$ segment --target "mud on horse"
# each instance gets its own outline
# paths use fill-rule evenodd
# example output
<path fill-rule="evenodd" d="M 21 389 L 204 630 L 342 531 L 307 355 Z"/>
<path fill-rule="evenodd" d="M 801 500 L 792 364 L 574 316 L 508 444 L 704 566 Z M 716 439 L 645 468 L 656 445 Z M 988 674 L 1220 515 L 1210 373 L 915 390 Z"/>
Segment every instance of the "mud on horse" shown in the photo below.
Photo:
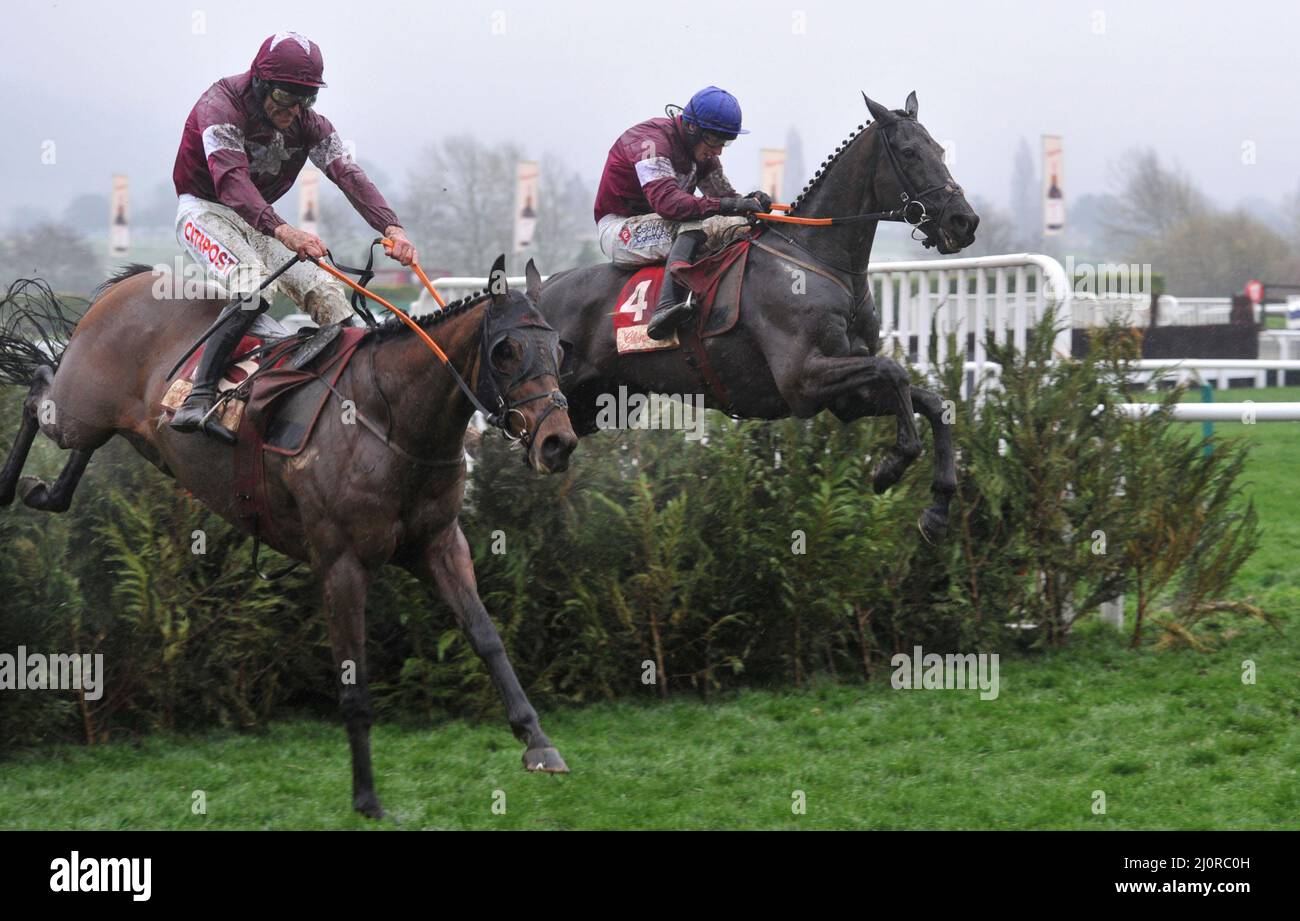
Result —
<path fill-rule="evenodd" d="M 323 412 L 301 456 L 265 456 L 266 500 L 277 525 L 266 540 L 280 552 L 310 565 L 321 587 L 333 653 L 340 671 L 340 700 L 351 748 L 354 808 L 369 817 L 383 816 L 372 773 L 369 733 L 373 718 L 366 673 L 365 606 L 367 590 L 383 565 L 393 562 L 437 590 L 452 610 L 504 699 L 509 725 L 525 746 L 524 765 L 529 771 L 566 772 L 568 767 L 543 730 L 506 656 L 505 648 L 478 595 L 471 554 L 458 520 L 465 489 L 464 437 L 475 406 L 414 332 L 391 321 L 368 334 L 334 386 L 374 428 L 358 425 L 342 412 Z M 227 520 L 238 523 L 231 448 L 212 439 L 172 431 L 161 408 L 169 368 L 224 306 L 218 299 L 165 301 L 153 297 L 148 267 L 138 266 L 105 283 L 64 347 L 47 336 L 38 344 L 21 314 L 0 325 L 0 381 L 29 386 L 18 437 L 0 475 L 0 505 L 9 505 L 18 493 L 30 508 L 64 512 L 94 451 L 119 434 L 143 456 Z M 491 292 L 465 298 L 419 324 L 433 336 L 475 396 L 497 414 L 504 432 L 524 445 L 524 462 L 542 474 L 565 470 L 576 441 L 558 385 L 559 340 L 536 309 L 541 278 L 530 260 L 524 293 L 505 286 L 504 256 L 493 266 Z M 72 454 L 54 485 L 19 474 L 38 429 Z M 342 680 L 354 668 L 354 684 Z"/>
<path fill-rule="evenodd" d="M 897 441 L 872 478 L 876 493 L 892 487 L 921 452 L 913 407 L 931 424 L 935 453 L 931 503 L 918 521 L 924 537 L 933 541 L 944 534 L 957 477 L 951 427 L 943 418 L 943 402 L 936 393 L 911 385 L 907 371 L 891 358 L 878 354 L 880 325 L 866 274 L 878 220 L 906 220 L 925 245 L 950 255 L 972 244 L 979 220 L 945 166 L 942 148 L 917 120 L 917 99 L 913 92 L 902 110 L 891 111 L 863 96 L 874 120 L 849 136 L 792 205 L 789 215 L 835 219 L 828 227 L 781 224 L 765 227 L 751 245 L 735 328 L 700 343 L 712 373 L 707 377 L 690 365 L 692 349 L 680 348 L 619 354 L 609 319 L 629 272 L 608 264 L 557 273 L 543 285 L 541 311 L 570 346 L 573 370 L 562 380 L 576 431 L 583 437 L 595 432 L 600 395 L 626 387 L 629 393 L 705 393 L 706 405 L 751 419 L 807 418 L 828 409 L 845 423 L 866 416 L 894 416 Z M 721 383 L 729 398 L 725 406 L 709 377 Z M 805 281 L 803 293 L 793 293 L 795 272 Z"/>

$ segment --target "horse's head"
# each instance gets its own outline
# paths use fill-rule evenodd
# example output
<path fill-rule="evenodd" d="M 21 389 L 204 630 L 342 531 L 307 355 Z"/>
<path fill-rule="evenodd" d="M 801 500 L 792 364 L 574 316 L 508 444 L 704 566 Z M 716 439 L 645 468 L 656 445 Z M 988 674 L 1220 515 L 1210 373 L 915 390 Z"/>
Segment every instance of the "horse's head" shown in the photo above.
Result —
<path fill-rule="evenodd" d="M 941 254 L 954 254 L 974 242 L 979 217 L 965 199 L 962 188 L 956 183 L 944 162 L 944 150 L 917 120 L 918 102 L 913 91 L 908 97 L 903 111 L 892 111 L 862 94 L 874 120 L 883 154 L 875 173 L 874 190 L 877 200 L 886 207 L 903 207 L 906 220 L 924 234 L 924 245 L 937 247 Z"/>
<path fill-rule="evenodd" d="M 495 261 L 489 279 L 490 300 L 484 316 L 481 340 L 482 357 L 476 395 L 483 404 L 500 415 L 503 431 L 508 437 L 519 440 L 525 448 L 524 461 L 540 474 L 564 471 L 577 441 L 567 411 L 567 403 L 558 383 L 563 357 L 558 333 L 550 327 L 536 307 L 540 295 L 541 277 L 532 260 L 526 265 L 526 291 L 511 290 L 506 282 L 504 254 Z"/>

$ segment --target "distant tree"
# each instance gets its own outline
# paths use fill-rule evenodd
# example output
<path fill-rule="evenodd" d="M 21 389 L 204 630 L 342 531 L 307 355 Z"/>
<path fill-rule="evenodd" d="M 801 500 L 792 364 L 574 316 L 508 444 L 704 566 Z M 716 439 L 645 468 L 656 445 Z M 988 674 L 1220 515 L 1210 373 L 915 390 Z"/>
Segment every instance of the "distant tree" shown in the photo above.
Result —
<path fill-rule="evenodd" d="M 426 148 L 419 164 L 409 174 L 406 198 L 402 210 L 408 231 L 427 254 L 426 265 L 458 274 L 484 276 L 497 254 L 509 252 L 512 244 L 512 216 L 515 186 L 515 167 L 520 150 L 511 143 L 489 147 L 471 136 L 453 136 Z"/>
<path fill-rule="evenodd" d="M 1116 187 L 1103 210 L 1102 226 L 1109 250 L 1121 261 L 1148 264 L 1165 276 L 1169 293 L 1188 296 L 1224 296 L 1240 289 L 1248 278 L 1285 278 L 1300 274 L 1300 253 L 1284 227 L 1274 228 L 1242 208 L 1230 212 L 1218 211 L 1181 171 L 1163 166 L 1154 150 L 1133 151 L 1113 169 Z"/>
<path fill-rule="evenodd" d="M 428 147 L 420 164 L 411 172 L 401 214 L 418 245 L 428 253 L 425 264 L 460 275 L 483 276 L 498 254 L 507 253 L 512 271 L 521 271 L 523 259 L 512 258 L 516 163 L 523 157 L 519 148 L 511 143 L 488 146 L 471 137 L 458 136 Z M 545 275 L 579 262 L 586 243 L 594 234 L 592 207 L 594 187 L 566 168 L 559 158 L 547 154 L 541 161 L 539 184 L 538 218 L 532 254 Z"/>
<path fill-rule="evenodd" d="M 1010 194 L 1011 211 L 1009 217 L 1016 236 L 1016 244 L 1013 249 L 1035 249 L 1041 236 L 1042 219 L 1041 196 L 1041 186 L 1030 147 L 1026 139 L 1022 137 L 1017 148 L 1012 170 Z"/>
<path fill-rule="evenodd" d="M 1194 214 L 1142 245 L 1138 261 L 1151 263 L 1155 271 L 1165 273 L 1168 291 L 1176 295 L 1227 296 L 1240 290 L 1246 281 L 1252 278 L 1285 280 L 1300 277 L 1300 255 L 1284 235 L 1244 210 L 1228 212 L 1206 211 Z"/>
<path fill-rule="evenodd" d="M 1111 167 L 1115 193 L 1104 213 L 1102 222 L 1107 240 L 1118 247 L 1125 247 L 1160 234 L 1193 216 L 1210 210 L 1209 201 L 1182 172 L 1161 165 L 1157 152 L 1149 148 L 1131 151 Z"/>
<path fill-rule="evenodd" d="M 43 223 L 22 231 L 15 231 L 0 239 L 0 280 L 6 286 L 17 278 L 42 277 L 57 292 L 85 296 L 105 277 L 104 254 L 96 251 L 85 238 L 72 227 L 63 224 Z"/>

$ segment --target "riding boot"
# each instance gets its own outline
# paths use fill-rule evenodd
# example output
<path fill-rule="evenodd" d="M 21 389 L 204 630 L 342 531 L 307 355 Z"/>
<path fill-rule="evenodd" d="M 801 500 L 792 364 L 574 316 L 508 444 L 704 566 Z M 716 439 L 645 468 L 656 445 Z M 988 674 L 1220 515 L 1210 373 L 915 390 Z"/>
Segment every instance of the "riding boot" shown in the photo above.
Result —
<path fill-rule="evenodd" d="M 685 285 L 680 284 L 673 278 L 672 269 L 677 264 L 689 264 L 706 235 L 703 230 L 692 230 L 679 233 L 674 240 L 666 261 L 664 277 L 657 304 L 645 332 L 651 340 L 665 340 L 671 338 L 675 331 L 693 312 L 693 306 L 687 299 L 688 292 Z"/>
<path fill-rule="evenodd" d="M 212 408 L 217 396 L 217 387 L 232 354 L 258 315 L 266 310 L 269 305 L 263 298 L 259 310 L 236 309 L 207 340 L 196 372 L 192 390 L 181 407 L 176 411 L 170 425 L 174 430 L 189 433 L 201 430 L 222 442 L 233 445 L 237 437 L 214 416 L 204 419 Z"/>

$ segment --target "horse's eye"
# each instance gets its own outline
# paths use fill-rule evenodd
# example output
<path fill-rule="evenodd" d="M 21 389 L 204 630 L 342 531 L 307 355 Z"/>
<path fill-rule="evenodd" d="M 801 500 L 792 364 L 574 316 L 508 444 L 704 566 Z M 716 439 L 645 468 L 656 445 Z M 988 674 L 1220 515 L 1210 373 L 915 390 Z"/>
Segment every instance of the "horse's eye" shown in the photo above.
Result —
<path fill-rule="evenodd" d="M 502 367 L 513 358 L 517 355 L 516 348 L 512 340 L 507 338 L 498 343 L 491 351 L 491 361 L 494 366 L 498 368 Z"/>
<path fill-rule="evenodd" d="M 915 149 L 910 147 L 902 148 L 901 154 L 905 159 L 914 160 L 917 156 Z"/>

